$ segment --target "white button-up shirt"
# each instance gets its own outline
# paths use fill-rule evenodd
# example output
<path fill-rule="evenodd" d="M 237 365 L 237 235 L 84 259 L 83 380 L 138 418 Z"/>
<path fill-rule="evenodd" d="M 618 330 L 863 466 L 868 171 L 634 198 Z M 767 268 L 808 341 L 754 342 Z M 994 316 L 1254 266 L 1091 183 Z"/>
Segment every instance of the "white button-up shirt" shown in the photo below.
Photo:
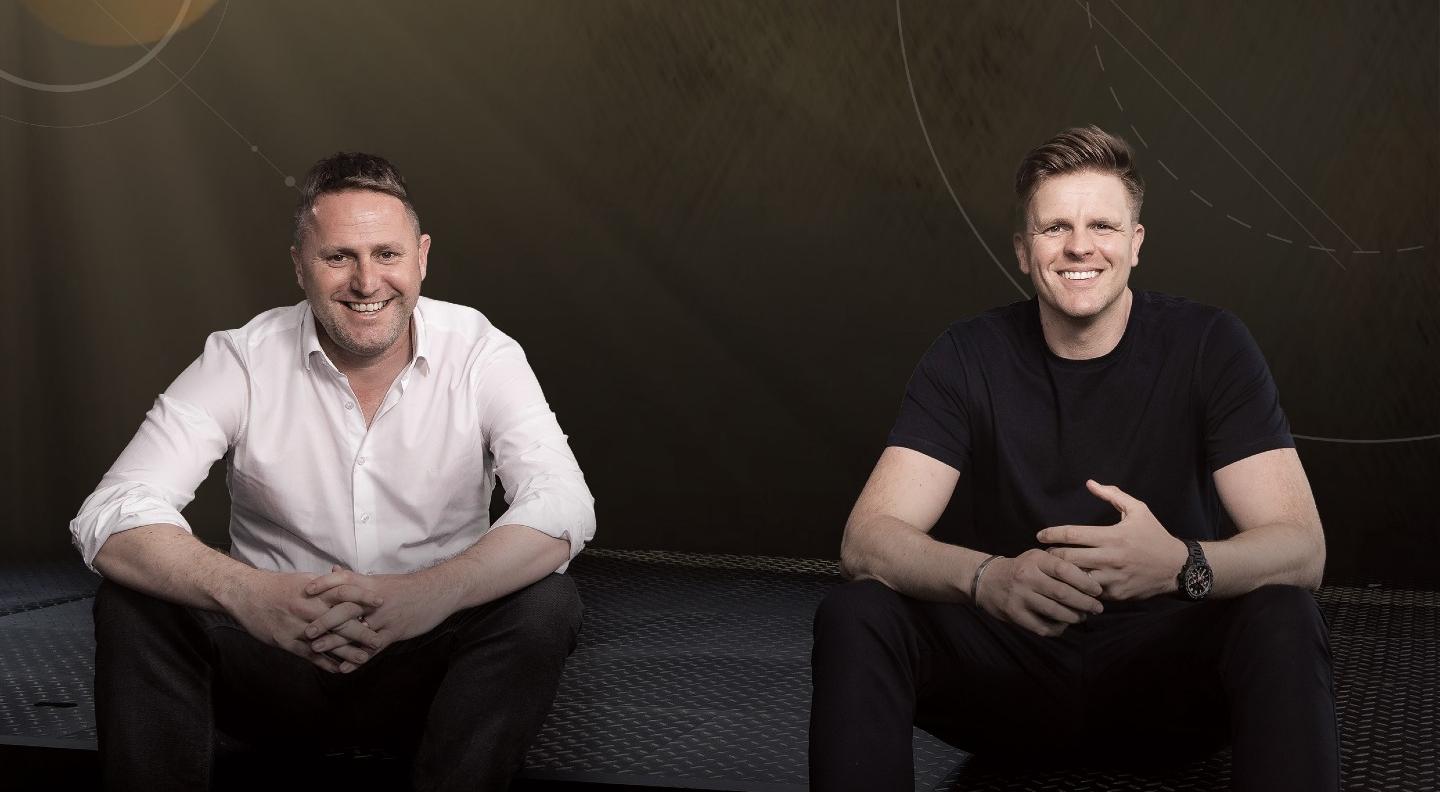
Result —
<path fill-rule="evenodd" d="M 593 499 L 564 436 L 519 345 L 474 309 L 421 297 L 412 316 L 413 357 L 391 386 L 369 426 L 348 381 L 322 350 L 308 302 L 264 312 L 241 329 L 212 333 L 203 352 L 156 401 L 139 430 L 69 526 L 88 566 L 111 534 L 142 525 L 165 523 L 191 530 L 181 513 L 214 462 L 225 456 L 231 501 L 231 556 L 260 569 L 324 573 L 333 563 L 363 573 L 399 573 L 423 568 L 462 552 L 489 530 L 491 497 L 498 474 L 510 507 L 496 524 L 520 524 L 569 541 L 572 558 L 595 534 Z"/>

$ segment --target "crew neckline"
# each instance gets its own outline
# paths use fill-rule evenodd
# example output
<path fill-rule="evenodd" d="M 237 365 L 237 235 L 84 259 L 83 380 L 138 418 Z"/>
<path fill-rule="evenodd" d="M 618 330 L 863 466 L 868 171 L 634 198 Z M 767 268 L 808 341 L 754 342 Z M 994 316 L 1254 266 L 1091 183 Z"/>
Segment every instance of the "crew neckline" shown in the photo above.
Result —
<path fill-rule="evenodd" d="M 1113 349 L 1103 355 L 1092 358 L 1080 359 L 1069 359 L 1056 354 L 1046 341 L 1040 319 L 1039 302 L 1038 296 L 1032 297 L 1029 302 L 1029 323 L 1048 363 L 1061 369 L 1081 371 L 1103 368 L 1124 356 L 1130 347 L 1135 328 L 1147 302 L 1146 293 L 1131 288 L 1132 302 L 1122 337 Z"/>

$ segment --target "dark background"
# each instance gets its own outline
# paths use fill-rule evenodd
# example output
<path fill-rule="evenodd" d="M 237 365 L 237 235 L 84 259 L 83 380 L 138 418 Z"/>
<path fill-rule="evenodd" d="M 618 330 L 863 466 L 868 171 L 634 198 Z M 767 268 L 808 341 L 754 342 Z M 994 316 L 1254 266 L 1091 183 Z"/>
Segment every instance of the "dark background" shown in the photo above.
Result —
<path fill-rule="evenodd" d="M 206 334 L 300 299 L 286 251 L 296 178 L 317 158 L 344 148 L 384 153 L 405 171 L 433 246 L 426 295 L 476 306 L 524 345 L 598 498 L 598 546 L 835 557 L 844 518 L 880 450 L 914 360 L 950 321 L 1022 297 L 1007 233 L 1013 168 L 1026 150 L 1064 126 L 1097 122 L 1137 145 L 1147 180 L 1146 245 L 1131 284 L 1229 307 L 1247 323 L 1269 358 L 1294 430 L 1299 444 L 1328 531 L 1330 581 L 1435 586 L 1440 544 L 1434 505 L 1440 478 L 1440 274 L 1440 9 L 1435 2 L 900 2 L 657 2 L 389 3 L 350 0 L 190 2 L 188 23 L 143 67 L 102 87 L 64 92 L 19 84 L 92 82 L 132 65 L 169 28 L 182 0 L 110 0 L 104 3 L 28 0 L 0 5 L 0 289 L 0 503 L 7 504 L 0 554 L 22 558 L 69 554 L 66 525 L 167 383 L 200 352 Z M 219 466 L 186 514 L 208 539 L 223 537 L 227 506 Z"/>

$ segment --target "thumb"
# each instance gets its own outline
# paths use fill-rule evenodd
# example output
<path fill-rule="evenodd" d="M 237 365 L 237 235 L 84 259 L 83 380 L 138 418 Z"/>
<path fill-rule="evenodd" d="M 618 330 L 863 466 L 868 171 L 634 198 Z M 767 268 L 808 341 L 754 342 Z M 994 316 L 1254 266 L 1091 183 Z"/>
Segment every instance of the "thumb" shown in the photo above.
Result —
<path fill-rule="evenodd" d="M 1135 499 L 1116 486 L 1100 484 L 1092 479 L 1086 481 L 1087 488 L 1092 494 L 1108 503 L 1118 511 L 1123 519 L 1132 509 L 1135 503 Z"/>

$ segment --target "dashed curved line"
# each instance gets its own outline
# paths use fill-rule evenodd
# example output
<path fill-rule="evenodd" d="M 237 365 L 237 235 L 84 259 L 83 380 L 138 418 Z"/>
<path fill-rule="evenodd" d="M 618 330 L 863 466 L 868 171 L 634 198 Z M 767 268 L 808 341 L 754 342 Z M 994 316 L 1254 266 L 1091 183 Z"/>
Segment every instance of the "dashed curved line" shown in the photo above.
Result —
<path fill-rule="evenodd" d="M 1338 249 L 1321 245 L 1307 245 L 1308 249 L 1329 254 L 1335 253 Z M 1107 86 L 1118 108 L 1125 114 L 1124 107 L 1113 84 Z M 1143 146 L 1148 149 L 1148 143 L 1135 125 L 1131 123 L 1130 128 Z M 1247 229 L 1254 230 L 1252 225 L 1232 215 L 1226 214 L 1227 218 Z M 1208 207 L 1214 209 L 1214 204 L 1191 188 L 1190 193 Z M 1401 248 L 1396 248 L 1395 253 L 1412 252 L 1424 249 L 1423 244 Z M 1158 157 L 1156 161 L 1174 180 L 1179 181 L 1179 177 Z M 1294 244 L 1293 240 L 1268 232 L 1264 232 L 1267 237 L 1289 244 Z M 1351 251 L 1353 255 L 1367 255 L 1380 254 L 1380 250 L 1356 250 Z M 1096 55 L 1102 71 L 1105 71 L 1098 43 L 1095 46 Z M 1344 264 L 1339 265 L 1344 269 Z"/>
<path fill-rule="evenodd" d="M 923 137 L 943 184 L 972 233 L 1000 272 L 1012 284 L 1022 297 L 1027 299 L 1031 296 L 1014 278 L 1002 264 L 986 242 L 966 210 L 961 203 L 939 159 L 933 144 L 919 104 L 911 73 L 905 41 L 900 0 L 896 0 L 897 31 L 907 84 Z"/>
<path fill-rule="evenodd" d="M 1440 433 L 1402 437 L 1364 439 L 1331 437 L 1297 434 L 1291 434 L 1294 439 L 1315 442 L 1356 445 L 1383 445 L 1440 440 Z M 1175 180 L 1179 182 L 1179 178 L 1164 161 L 1157 158 L 1156 163 Z M 1424 244 L 1395 249 L 1395 253 L 1408 253 L 1424 249 Z M 1306 245 L 1313 250 L 1333 254 L 1337 249 L 1318 245 Z M 1207 206 L 1213 208 L 1213 204 L 1191 188 L 1190 193 Z M 1265 236 L 1293 245 L 1293 241 L 1266 231 Z M 1228 213 L 1226 217 L 1248 229 L 1250 225 Z M 1133 123 L 1131 128 L 1144 146 L 1150 148 Z M 1097 42 L 1095 46 L 1097 60 L 1104 72 L 1103 62 Z M 1361 251 L 1355 250 L 1355 254 L 1379 254 L 1378 250 Z M 1112 84 L 1110 89 L 1118 106 L 1120 103 Z M 1091 16 L 1089 4 L 1085 3 L 1088 22 Z M 1089 26 L 1093 31 L 1093 21 Z"/>
<path fill-rule="evenodd" d="M 1148 143 L 1135 125 L 1131 123 L 1130 127 L 1132 131 L 1143 146 L 1148 149 L 1149 148 Z"/>
<path fill-rule="evenodd" d="M 1291 433 L 1293 438 L 1299 440 L 1345 444 L 1375 445 L 1427 441 L 1440 439 L 1440 433 L 1407 437 L 1368 439 L 1340 438 L 1305 435 Z"/>

